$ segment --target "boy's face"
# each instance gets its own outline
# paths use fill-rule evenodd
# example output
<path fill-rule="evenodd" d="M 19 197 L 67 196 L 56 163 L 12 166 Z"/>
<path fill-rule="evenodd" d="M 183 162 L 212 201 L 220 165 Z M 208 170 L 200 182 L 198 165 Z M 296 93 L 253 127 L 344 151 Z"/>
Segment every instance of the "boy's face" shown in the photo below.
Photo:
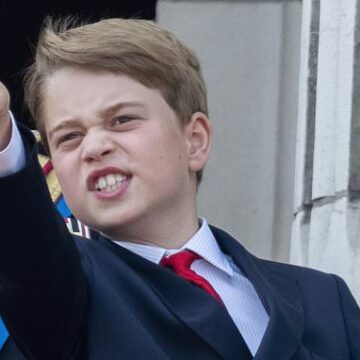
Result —
<path fill-rule="evenodd" d="M 166 226 L 175 226 L 178 219 L 189 216 L 196 217 L 196 189 L 195 172 L 204 166 L 208 156 L 208 150 L 194 154 L 199 142 L 199 129 L 207 131 L 210 139 L 210 128 L 206 129 L 206 117 L 192 121 L 188 125 L 181 126 L 174 111 L 168 106 L 159 91 L 147 88 L 138 82 L 126 76 L 102 72 L 91 72 L 66 67 L 56 72 L 48 79 L 45 89 L 43 117 L 53 164 L 57 174 L 65 197 L 74 214 L 86 224 L 103 232 L 113 238 L 131 238 L 132 234 L 150 231 L 152 226 L 165 226 L 162 230 L 166 233 Z"/>

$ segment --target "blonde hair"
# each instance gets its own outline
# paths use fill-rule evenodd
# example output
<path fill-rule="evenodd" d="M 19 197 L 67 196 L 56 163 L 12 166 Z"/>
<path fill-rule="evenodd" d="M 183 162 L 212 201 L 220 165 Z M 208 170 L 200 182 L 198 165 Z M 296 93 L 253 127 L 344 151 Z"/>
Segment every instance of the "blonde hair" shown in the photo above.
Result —
<path fill-rule="evenodd" d="M 49 151 L 48 142 L 45 133 L 42 112 L 43 97 L 45 93 L 44 86 L 46 80 L 51 74 L 64 67 L 78 67 L 93 71 L 106 71 L 129 76 L 145 86 L 159 90 L 167 103 L 177 114 L 180 122 L 184 124 L 189 121 L 193 113 L 199 111 L 208 115 L 206 89 L 198 59 L 194 52 L 177 39 L 174 34 L 160 27 L 151 21 L 120 18 L 103 20 L 92 24 L 74 26 L 74 21 L 47 19 L 41 32 L 36 50 L 35 62 L 28 70 L 25 77 L 25 100 L 37 127 L 42 137 L 45 149 Z M 198 176 L 199 181 L 201 177 L 201 171 Z"/>

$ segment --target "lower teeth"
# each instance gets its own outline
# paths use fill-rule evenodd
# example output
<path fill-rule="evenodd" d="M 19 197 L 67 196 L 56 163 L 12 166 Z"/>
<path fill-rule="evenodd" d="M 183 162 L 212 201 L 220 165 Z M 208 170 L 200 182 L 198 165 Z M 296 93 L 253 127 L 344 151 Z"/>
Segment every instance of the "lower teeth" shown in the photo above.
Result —
<path fill-rule="evenodd" d="M 98 188 L 95 190 L 102 192 L 111 192 L 117 189 L 121 184 L 121 182 L 114 185 L 111 185 L 107 187 L 102 189 Z"/>

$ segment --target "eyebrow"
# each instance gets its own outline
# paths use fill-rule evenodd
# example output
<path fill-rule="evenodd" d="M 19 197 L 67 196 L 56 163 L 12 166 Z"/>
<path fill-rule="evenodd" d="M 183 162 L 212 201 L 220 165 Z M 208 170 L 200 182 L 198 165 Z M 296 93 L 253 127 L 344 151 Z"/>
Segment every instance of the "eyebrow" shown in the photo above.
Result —
<path fill-rule="evenodd" d="M 103 117 L 101 118 L 107 117 L 112 115 L 118 111 L 124 108 L 135 108 L 146 109 L 146 107 L 142 102 L 134 101 L 130 101 L 126 102 L 121 102 L 113 104 L 98 112 L 98 116 Z M 51 139 L 55 133 L 61 130 L 77 126 L 79 125 L 79 121 L 75 119 L 68 119 L 70 120 L 65 120 L 60 123 L 60 124 L 56 126 L 50 131 L 49 130 L 48 138 Z"/>
<path fill-rule="evenodd" d="M 51 139 L 55 133 L 63 129 L 64 129 L 77 126 L 79 125 L 79 121 L 75 120 L 65 120 L 55 127 L 50 131 L 49 130 L 48 138 Z"/>
<path fill-rule="evenodd" d="M 106 117 L 111 115 L 124 108 L 135 108 L 146 109 L 146 107 L 142 102 L 136 101 L 129 101 L 125 102 L 119 102 L 114 104 L 107 107 L 103 110 L 99 111 L 99 115 L 102 117 Z"/>

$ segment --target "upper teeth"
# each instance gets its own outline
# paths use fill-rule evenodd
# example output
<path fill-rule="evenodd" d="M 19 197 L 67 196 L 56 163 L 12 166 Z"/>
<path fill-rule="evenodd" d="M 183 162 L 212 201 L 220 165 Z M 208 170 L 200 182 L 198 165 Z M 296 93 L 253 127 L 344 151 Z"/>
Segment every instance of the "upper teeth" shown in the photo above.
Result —
<path fill-rule="evenodd" d="M 96 180 L 95 185 L 96 190 L 103 190 L 112 191 L 116 189 L 120 183 L 126 180 L 126 176 L 118 174 L 108 174 L 108 175 L 100 177 Z"/>

